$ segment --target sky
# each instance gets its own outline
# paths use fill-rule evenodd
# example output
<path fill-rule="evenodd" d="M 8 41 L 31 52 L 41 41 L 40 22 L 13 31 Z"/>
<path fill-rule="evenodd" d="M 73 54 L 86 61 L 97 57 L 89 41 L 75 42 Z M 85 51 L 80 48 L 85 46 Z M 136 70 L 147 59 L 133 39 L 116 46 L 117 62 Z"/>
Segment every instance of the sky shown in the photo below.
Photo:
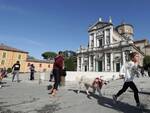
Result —
<path fill-rule="evenodd" d="M 150 0 L 0 0 L 0 42 L 13 47 L 29 52 L 29 55 L 42 60 L 41 54 L 46 51 L 51 51 L 56 52 L 60 51 L 69 50 L 75 51 L 81 46 L 79 45 L 87 46 L 88 42 L 88 27 L 96 22 L 101 17 L 103 21 L 108 21 L 110 16 L 112 17 L 112 23 L 116 26 L 122 23 L 123 21 L 128 24 L 132 24 L 134 27 L 134 40 L 145 39 L 150 39 Z"/>

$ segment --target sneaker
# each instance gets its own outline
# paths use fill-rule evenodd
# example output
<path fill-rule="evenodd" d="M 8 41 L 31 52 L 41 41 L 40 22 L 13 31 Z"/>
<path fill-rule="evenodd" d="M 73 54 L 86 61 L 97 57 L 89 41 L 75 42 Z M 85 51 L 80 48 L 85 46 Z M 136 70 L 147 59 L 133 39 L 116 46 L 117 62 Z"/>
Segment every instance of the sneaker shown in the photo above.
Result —
<path fill-rule="evenodd" d="M 117 98 L 116 95 L 113 95 L 112 97 L 115 104 L 117 102 Z"/>

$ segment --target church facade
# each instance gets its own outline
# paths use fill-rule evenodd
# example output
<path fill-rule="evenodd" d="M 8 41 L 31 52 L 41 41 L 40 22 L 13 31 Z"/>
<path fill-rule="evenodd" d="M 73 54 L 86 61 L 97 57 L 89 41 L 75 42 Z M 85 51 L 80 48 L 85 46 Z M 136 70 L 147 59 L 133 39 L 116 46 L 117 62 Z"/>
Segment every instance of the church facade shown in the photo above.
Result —
<path fill-rule="evenodd" d="M 129 53 L 135 51 L 139 53 L 140 57 L 140 65 L 142 65 L 142 62 L 144 57 L 144 53 L 136 47 L 136 46 L 133 39 L 134 35 L 133 26 L 130 24 L 122 23 L 122 24 L 115 27 L 112 23 L 112 21 L 113 20 L 109 19 L 109 22 L 105 22 L 100 18 L 96 23 L 89 27 L 88 32 L 89 39 L 87 47 L 84 47 L 80 46 L 80 47 L 77 51 L 77 71 L 84 71 L 103 72 L 119 72 L 121 67 L 125 62 L 129 61 Z"/>

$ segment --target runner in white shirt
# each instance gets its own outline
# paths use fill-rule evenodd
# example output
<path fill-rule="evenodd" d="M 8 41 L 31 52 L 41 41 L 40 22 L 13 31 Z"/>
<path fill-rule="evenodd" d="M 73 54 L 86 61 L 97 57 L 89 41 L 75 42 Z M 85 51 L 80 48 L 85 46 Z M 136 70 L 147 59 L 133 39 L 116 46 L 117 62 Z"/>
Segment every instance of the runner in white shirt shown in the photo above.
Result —
<path fill-rule="evenodd" d="M 138 70 L 139 56 L 137 52 L 132 52 L 130 55 L 131 61 L 124 64 L 121 69 L 120 72 L 120 77 L 123 78 L 124 78 L 124 84 L 122 89 L 115 95 L 113 95 L 113 99 L 115 103 L 116 102 L 118 97 L 128 89 L 129 86 L 133 91 L 134 93 L 134 97 L 136 102 L 136 106 L 139 107 L 140 107 L 139 97 L 138 94 L 138 90 L 134 82 L 133 81 L 133 80 L 136 75 L 138 76 L 140 73 Z"/>

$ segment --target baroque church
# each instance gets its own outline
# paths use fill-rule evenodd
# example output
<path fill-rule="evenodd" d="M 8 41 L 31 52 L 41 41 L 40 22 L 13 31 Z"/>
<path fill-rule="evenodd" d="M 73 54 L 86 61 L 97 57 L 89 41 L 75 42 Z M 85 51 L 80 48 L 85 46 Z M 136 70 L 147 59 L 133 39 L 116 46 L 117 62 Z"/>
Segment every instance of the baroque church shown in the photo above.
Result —
<path fill-rule="evenodd" d="M 140 41 L 134 41 L 134 29 L 132 25 L 130 24 L 123 23 L 115 27 L 112 22 L 112 20 L 110 17 L 108 22 L 104 22 L 100 17 L 99 19 L 96 23 L 89 27 L 88 32 L 89 40 L 87 45 L 89 46 L 85 47 L 80 46 L 80 47 L 77 51 L 77 71 L 84 71 L 103 72 L 119 72 L 122 65 L 126 62 L 130 60 L 129 57 L 129 53 L 133 52 L 134 51 L 139 53 L 140 59 L 140 65 L 142 65 L 144 56 L 145 54 L 143 50 L 136 46 L 137 43 L 138 45 Z M 146 42 L 142 42 L 142 44 L 144 43 Z"/>

